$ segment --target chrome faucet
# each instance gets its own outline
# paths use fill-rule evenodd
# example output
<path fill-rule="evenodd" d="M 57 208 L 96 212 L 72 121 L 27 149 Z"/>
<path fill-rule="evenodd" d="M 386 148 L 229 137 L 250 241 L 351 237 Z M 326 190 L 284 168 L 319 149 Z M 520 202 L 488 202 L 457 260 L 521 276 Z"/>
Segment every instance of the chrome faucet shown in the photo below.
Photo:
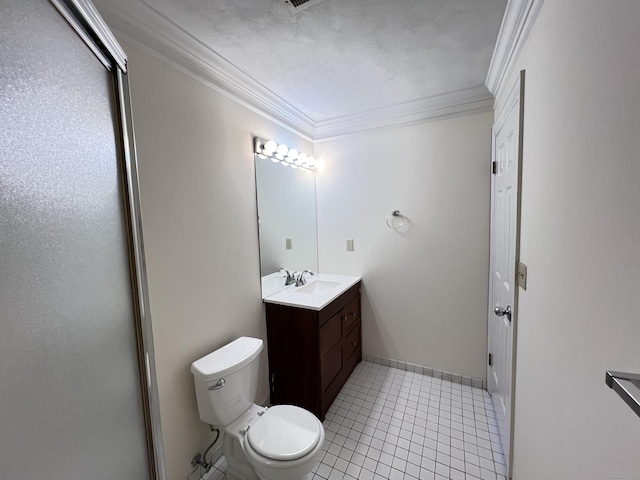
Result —
<path fill-rule="evenodd" d="M 286 275 L 285 285 L 291 285 L 295 283 L 296 283 L 295 275 L 295 271 L 293 274 L 290 272 L 285 268 L 281 268 L 278 272 L 278 273 L 283 271 L 287 274 Z"/>
<path fill-rule="evenodd" d="M 315 275 L 312 271 L 308 270 L 303 270 L 298 276 L 295 282 L 295 286 L 298 287 L 305 285 L 306 283 L 304 276 L 305 273 L 309 273 L 311 275 Z"/>

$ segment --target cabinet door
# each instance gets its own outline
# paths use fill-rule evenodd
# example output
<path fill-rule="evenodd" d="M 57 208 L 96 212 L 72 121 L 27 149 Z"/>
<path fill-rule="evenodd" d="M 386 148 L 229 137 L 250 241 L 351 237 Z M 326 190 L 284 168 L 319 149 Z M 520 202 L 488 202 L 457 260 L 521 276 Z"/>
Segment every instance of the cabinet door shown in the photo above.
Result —
<path fill-rule="evenodd" d="M 269 349 L 269 377 L 271 389 L 271 403 L 275 405 L 280 404 L 291 404 L 303 407 L 315 413 L 319 411 L 319 389 L 320 381 L 318 367 L 318 344 L 319 346 L 316 312 L 267 303 L 266 311 L 267 319 L 267 337 Z"/>
<path fill-rule="evenodd" d="M 344 346 L 344 351 L 345 365 L 349 365 L 355 358 L 357 363 L 358 355 L 361 355 L 361 325 L 359 322 L 356 327 L 349 333 L 345 339 Z"/>
<path fill-rule="evenodd" d="M 338 375 L 343 367 L 343 350 L 341 328 L 341 314 L 339 313 L 333 317 L 319 329 L 319 341 L 321 381 L 321 392 L 324 392 Z"/>

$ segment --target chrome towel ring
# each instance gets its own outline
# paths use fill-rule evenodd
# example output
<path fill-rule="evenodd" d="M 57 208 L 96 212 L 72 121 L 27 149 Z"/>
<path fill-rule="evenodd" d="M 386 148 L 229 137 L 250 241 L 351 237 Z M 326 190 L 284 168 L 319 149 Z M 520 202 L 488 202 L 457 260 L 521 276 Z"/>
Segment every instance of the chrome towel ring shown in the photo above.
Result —
<path fill-rule="evenodd" d="M 399 210 L 393 210 L 386 218 L 386 223 L 388 227 L 395 230 L 399 229 L 403 225 L 404 221 L 404 217 L 400 214 Z M 393 218 L 396 217 L 400 217 L 400 223 L 394 227 L 393 222 Z"/>

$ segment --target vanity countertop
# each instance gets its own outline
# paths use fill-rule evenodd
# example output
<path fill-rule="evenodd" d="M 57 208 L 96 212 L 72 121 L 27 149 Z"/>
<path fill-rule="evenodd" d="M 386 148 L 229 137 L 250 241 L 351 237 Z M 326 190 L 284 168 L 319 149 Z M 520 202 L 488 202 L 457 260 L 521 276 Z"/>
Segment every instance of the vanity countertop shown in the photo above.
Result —
<path fill-rule="evenodd" d="M 289 287 L 285 283 L 286 276 L 283 276 L 281 272 L 276 272 L 262 277 L 261 276 L 262 296 L 263 299 L 275 294 L 280 291 Z"/>
<path fill-rule="evenodd" d="M 319 311 L 339 296 L 361 280 L 361 276 L 353 276 L 320 273 L 307 277 L 307 284 L 300 287 L 290 286 L 274 294 L 264 298 L 263 302 Z"/>

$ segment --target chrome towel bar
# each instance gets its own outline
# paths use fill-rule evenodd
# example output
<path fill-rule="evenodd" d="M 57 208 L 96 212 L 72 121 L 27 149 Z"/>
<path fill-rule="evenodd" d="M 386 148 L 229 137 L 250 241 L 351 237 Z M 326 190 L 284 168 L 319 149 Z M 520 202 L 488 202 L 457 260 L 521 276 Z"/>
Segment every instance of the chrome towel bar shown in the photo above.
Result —
<path fill-rule="evenodd" d="M 611 371 L 607 371 L 605 380 L 607 385 L 619 394 L 621 398 L 625 401 L 638 416 L 640 416 L 640 374 Z"/>

